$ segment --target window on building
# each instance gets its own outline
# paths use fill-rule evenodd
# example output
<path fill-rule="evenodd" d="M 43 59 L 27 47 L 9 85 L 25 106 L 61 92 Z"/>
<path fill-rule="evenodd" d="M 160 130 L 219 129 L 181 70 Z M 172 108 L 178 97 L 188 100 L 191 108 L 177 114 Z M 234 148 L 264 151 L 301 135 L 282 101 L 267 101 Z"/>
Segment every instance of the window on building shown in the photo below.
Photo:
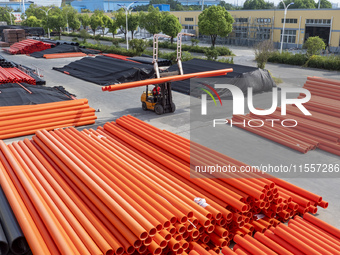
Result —
<path fill-rule="evenodd" d="M 235 22 L 244 23 L 248 22 L 248 18 L 235 18 Z"/>
<path fill-rule="evenodd" d="M 331 24 L 331 19 L 306 19 L 306 24 Z"/>
<path fill-rule="evenodd" d="M 257 18 L 256 22 L 257 20 L 257 23 L 271 23 L 271 19 L 269 18 Z"/>
<path fill-rule="evenodd" d="M 297 19 L 286 19 L 286 23 L 295 23 L 296 24 L 297 23 Z M 284 23 L 284 19 L 282 19 L 282 23 Z"/>
<path fill-rule="evenodd" d="M 185 24 L 184 29 L 189 29 L 193 30 L 194 29 L 192 25 L 186 25 Z"/>
<path fill-rule="evenodd" d="M 233 32 L 235 32 L 235 37 L 240 38 L 247 38 L 248 32 L 248 28 L 244 26 L 245 27 L 241 26 L 236 26 L 233 28 Z"/>
<path fill-rule="evenodd" d="M 286 43 L 295 43 L 296 41 L 296 30 L 285 30 L 283 38 L 283 42 Z M 282 29 L 281 31 L 280 42 L 282 41 Z"/>
<path fill-rule="evenodd" d="M 258 32 L 257 30 L 256 37 L 259 40 L 269 40 L 271 37 L 271 29 L 269 28 L 260 28 Z"/>
<path fill-rule="evenodd" d="M 186 16 L 185 21 L 193 21 L 195 19 L 191 18 L 187 18 Z"/>

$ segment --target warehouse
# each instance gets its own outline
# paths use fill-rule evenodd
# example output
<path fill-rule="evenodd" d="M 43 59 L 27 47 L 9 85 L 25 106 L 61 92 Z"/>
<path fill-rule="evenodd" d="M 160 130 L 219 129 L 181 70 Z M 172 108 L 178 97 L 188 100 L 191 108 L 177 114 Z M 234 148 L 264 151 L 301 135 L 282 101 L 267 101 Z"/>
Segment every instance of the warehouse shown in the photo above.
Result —
<path fill-rule="evenodd" d="M 283 40 L 283 49 L 297 48 L 301 48 L 305 40 L 311 36 L 318 36 L 323 39 L 331 52 L 339 52 L 340 26 L 340 9 L 289 9 L 287 13 L 285 30 Z M 235 22 L 233 26 L 233 32 L 226 38 L 219 38 L 217 43 L 225 43 L 234 45 L 251 46 L 260 41 L 269 39 L 273 40 L 275 47 L 279 47 L 281 40 L 284 17 L 284 10 L 271 9 L 273 10 L 234 10 L 229 11 L 234 18 Z M 198 35 L 198 17 L 201 11 L 174 11 L 173 14 L 177 16 L 184 29 L 188 29 L 194 32 Z"/>

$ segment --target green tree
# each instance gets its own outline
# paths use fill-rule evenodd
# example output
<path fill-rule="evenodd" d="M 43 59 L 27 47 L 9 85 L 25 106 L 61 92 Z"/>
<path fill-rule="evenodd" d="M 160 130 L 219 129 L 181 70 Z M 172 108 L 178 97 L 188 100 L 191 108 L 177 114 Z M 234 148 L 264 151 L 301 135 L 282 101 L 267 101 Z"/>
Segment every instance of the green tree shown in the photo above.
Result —
<path fill-rule="evenodd" d="M 78 14 L 78 18 L 80 21 L 84 29 L 86 29 L 86 27 L 90 25 L 90 16 L 87 14 Z"/>
<path fill-rule="evenodd" d="M 14 24 L 15 19 L 16 19 L 14 15 L 12 13 L 11 16 L 9 12 L 13 10 L 12 9 L 7 7 L 0 7 L 0 19 L 1 21 L 5 21 L 8 23 L 6 24 L 11 24 L 11 17 L 12 15 L 12 23 Z"/>
<path fill-rule="evenodd" d="M 140 18 L 139 14 L 128 14 L 128 18 L 127 16 L 128 22 L 128 31 L 126 31 L 126 14 L 124 9 L 123 11 L 122 7 L 115 15 L 117 25 L 124 34 L 125 36 L 125 41 L 127 38 L 127 32 L 130 31 L 132 35 L 131 39 L 132 38 L 133 39 L 134 32 L 138 27 L 140 23 Z"/>
<path fill-rule="evenodd" d="M 30 16 L 30 17 L 23 21 L 22 23 L 24 26 L 33 27 L 40 27 L 41 25 L 41 20 L 38 19 L 34 16 Z"/>
<path fill-rule="evenodd" d="M 321 50 L 324 50 L 326 46 L 325 42 L 318 36 L 314 36 L 316 37 L 309 37 L 306 41 L 303 46 L 303 48 L 307 49 L 306 55 L 309 57 L 313 56 L 311 55 L 316 55 L 320 54 Z"/>
<path fill-rule="evenodd" d="M 84 9 L 86 8 L 82 9 L 81 8 L 81 13 L 90 13 L 92 12 L 88 9 Z"/>
<path fill-rule="evenodd" d="M 110 22 L 108 22 L 107 27 L 108 28 L 110 33 L 112 33 L 113 39 L 116 33 L 117 33 L 118 25 L 116 19 L 110 19 Z"/>
<path fill-rule="evenodd" d="M 179 21 L 177 17 L 172 14 L 171 14 L 168 12 L 163 12 L 163 16 L 161 24 L 161 28 L 163 33 L 171 37 L 171 45 L 173 42 L 173 38 L 177 36 L 178 33 L 182 30 L 182 26 Z"/>
<path fill-rule="evenodd" d="M 215 48 L 208 48 L 204 51 L 206 58 L 207 56 L 207 60 L 216 61 L 218 57 L 219 53 Z"/>
<path fill-rule="evenodd" d="M 30 16 L 35 16 L 37 19 L 42 20 L 46 19 L 46 13 L 42 10 L 46 10 L 46 11 L 52 6 L 40 7 L 36 4 L 32 4 L 29 6 L 30 7 L 26 9 L 25 14 L 27 18 L 32 17 Z"/>
<path fill-rule="evenodd" d="M 220 6 L 211 6 L 203 11 L 199 16 L 198 26 L 199 28 L 199 32 L 204 35 L 210 35 L 212 45 L 214 48 L 217 36 L 226 37 L 232 30 L 232 25 L 234 22 L 233 18 L 227 10 Z"/>
<path fill-rule="evenodd" d="M 81 29 L 79 35 L 80 33 L 80 37 L 83 38 L 83 43 L 86 43 L 87 39 L 90 38 L 90 34 L 85 30 L 87 29 Z"/>
<path fill-rule="evenodd" d="M 98 27 L 102 27 L 103 26 L 103 22 L 102 15 L 100 12 L 96 12 L 91 16 L 90 20 L 90 24 L 89 24 L 94 34 L 95 37 L 95 33 L 98 28 Z"/>
<path fill-rule="evenodd" d="M 66 25 L 66 21 L 64 17 L 60 12 L 59 14 L 57 14 L 49 15 L 47 22 L 47 26 L 51 29 L 58 32 L 59 34 L 59 39 L 61 39 L 61 29 L 65 27 Z"/>
<path fill-rule="evenodd" d="M 80 22 L 78 18 L 78 14 L 77 10 L 70 5 L 66 5 L 62 7 L 62 12 L 67 22 L 69 27 L 70 27 L 74 30 L 76 30 L 80 28 Z"/>
<path fill-rule="evenodd" d="M 269 58 L 272 54 L 274 50 L 273 43 L 271 40 L 265 40 L 267 41 L 258 42 L 260 43 L 256 44 L 254 49 L 255 53 L 255 59 L 257 63 L 257 67 L 263 69 L 265 68 L 266 63 L 267 63 Z"/>
<path fill-rule="evenodd" d="M 129 41 L 129 44 L 132 49 L 136 52 L 136 55 L 139 55 L 144 52 L 147 46 L 147 42 L 142 39 L 133 39 Z"/>
<path fill-rule="evenodd" d="M 116 23 L 121 32 L 124 33 L 125 39 L 125 40 L 127 39 L 126 22 L 126 16 L 125 12 L 123 8 L 121 8 L 115 13 L 115 17 Z"/>
<path fill-rule="evenodd" d="M 247 0 L 244 2 L 243 9 L 247 10 L 264 9 L 269 9 L 274 8 L 274 3 L 266 2 L 263 0 Z"/>
<path fill-rule="evenodd" d="M 219 5 L 223 7 L 227 10 L 235 10 L 234 6 L 232 4 L 228 3 L 227 3 L 224 1 L 220 1 Z"/>
<path fill-rule="evenodd" d="M 135 38 L 134 37 L 134 33 L 137 29 L 139 25 L 139 16 L 136 14 L 129 14 L 128 17 L 128 31 L 132 32 L 131 33 L 131 39 Z"/>
<path fill-rule="evenodd" d="M 331 1 L 330 3 L 328 0 L 320 0 L 320 8 L 331 9 L 332 7 Z M 318 0 L 315 4 L 315 8 L 318 8 Z"/>
<path fill-rule="evenodd" d="M 102 16 L 103 23 L 102 28 L 102 33 L 104 37 L 105 33 L 105 28 L 108 28 L 109 27 L 111 22 L 112 22 L 112 19 L 109 17 L 105 15 Z"/>
<path fill-rule="evenodd" d="M 154 8 L 153 6 L 149 6 L 148 11 L 148 13 L 146 14 L 142 12 L 140 15 L 140 27 L 146 29 L 149 33 L 154 34 L 161 32 L 161 27 L 162 15 L 158 8 Z"/>
<path fill-rule="evenodd" d="M 316 9 L 314 0 L 293 0 L 295 1 L 289 0 L 284 0 L 284 2 L 286 5 L 286 6 L 292 2 L 294 2 L 295 3 L 288 8 L 292 9 Z M 279 9 L 285 9 L 281 1 L 278 6 Z"/>

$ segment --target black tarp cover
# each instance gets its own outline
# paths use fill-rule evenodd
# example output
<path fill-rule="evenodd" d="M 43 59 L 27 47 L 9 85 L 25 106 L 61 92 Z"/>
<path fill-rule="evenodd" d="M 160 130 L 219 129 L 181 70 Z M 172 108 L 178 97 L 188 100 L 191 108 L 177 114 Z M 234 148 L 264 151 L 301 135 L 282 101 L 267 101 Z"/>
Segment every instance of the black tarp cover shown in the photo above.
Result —
<path fill-rule="evenodd" d="M 52 48 L 30 54 L 30 56 L 37 58 L 44 58 L 42 57 L 46 54 L 49 54 L 64 53 L 75 52 L 82 52 L 86 54 L 96 54 L 100 53 L 100 51 L 83 48 L 73 45 L 61 44 Z"/>
<path fill-rule="evenodd" d="M 129 58 L 127 59 L 132 60 L 141 63 L 146 64 L 153 65 L 153 57 L 148 55 L 142 54 L 142 56 L 138 56 Z M 170 60 L 166 59 L 158 58 L 158 66 L 169 66 L 173 63 Z"/>
<path fill-rule="evenodd" d="M 128 82 L 148 79 L 154 76 L 154 70 L 152 66 L 143 64 L 139 64 L 123 60 L 115 59 L 110 57 L 102 56 L 98 56 L 94 57 L 85 57 L 79 60 L 73 62 L 61 68 L 54 67 L 55 70 L 62 72 L 66 72 L 73 76 L 83 80 L 95 83 L 102 86 Z"/>
<path fill-rule="evenodd" d="M 246 94 L 248 87 L 253 87 L 253 94 L 269 91 L 271 91 L 273 87 L 277 87 L 275 83 L 267 70 L 265 70 L 253 67 L 240 65 L 223 63 L 214 61 L 210 61 L 201 59 L 193 59 L 182 63 L 184 75 L 185 74 L 223 69 L 233 68 L 233 72 L 229 73 L 225 76 L 227 82 L 238 87 Z M 190 88 L 190 80 L 186 80 L 182 81 L 172 82 L 172 89 L 176 91 L 198 97 L 201 95 L 201 90 L 198 88 Z M 231 97 L 231 92 L 227 89 L 217 89 L 218 94 L 223 98 Z M 168 70 L 170 71 L 174 71 L 178 70 L 178 66 L 176 64 L 171 66 Z M 212 79 L 213 78 L 206 78 L 206 83 L 212 86 L 215 84 L 210 84 Z M 201 79 L 203 83 L 205 78 Z"/>
<path fill-rule="evenodd" d="M 33 93 L 31 94 L 27 91 L 18 84 L 14 83 L 9 83 L 5 84 L 0 84 L 0 106 L 28 105 L 36 104 L 40 104 L 60 101 L 71 100 L 73 95 L 69 93 L 61 86 L 52 87 L 48 87 L 37 85 L 31 85 L 23 83 L 20 84 Z"/>

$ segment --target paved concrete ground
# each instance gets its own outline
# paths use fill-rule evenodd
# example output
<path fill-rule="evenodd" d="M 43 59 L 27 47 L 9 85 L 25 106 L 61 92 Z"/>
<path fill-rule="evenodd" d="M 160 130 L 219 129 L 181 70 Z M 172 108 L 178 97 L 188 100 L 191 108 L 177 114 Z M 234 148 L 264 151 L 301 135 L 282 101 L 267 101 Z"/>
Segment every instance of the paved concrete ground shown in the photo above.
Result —
<path fill-rule="evenodd" d="M 62 85 L 70 92 L 76 94 L 78 98 L 88 98 L 90 106 L 101 111 L 97 113 L 98 119 L 94 128 L 108 121 L 112 121 L 121 116 L 128 114 L 135 116 L 159 128 L 168 130 L 188 138 L 193 128 L 196 132 L 204 134 L 205 130 L 210 123 L 202 123 L 190 127 L 190 100 L 196 100 L 175 91 L 173 95 L 177 110 L 174 114 L 157 115 L 153 112 L 141 110 L 140 96 L 143 91 L 144 87 L 114 92 L 102 92 L 100 86 L 52 70 L 53 66 L 60 67 L 80 58 L 56 59 L 37 59 L 22 55 L 14 56 L 2 54 L 7 58 L 17 63 L 29 66 L 33 65 L 42 69 L 48 86 Z M 308 163 L 315 159 L 327 160 L 340 163 L 339 157 L 317 150 L 304 155 L 285 147 L 257 136 L 235 128 L 226 132 L 221 142 L 225 143 L 229 156 L 252 165 L 258 164 L 261 160 L 265 161 L 269 158 L 271 162 L 287 162 L 296 161 Z M 340 220 L 337 216 L 340 211 L 340 178 L 330 178 L 326 179 L 295 178 L 288 180 L 303 188 L 320 195 L 330 204 L 327 210 L 320 209 L 318 217 L 340 228 Z M 340 73 L 321 70 L 304 68 L 293 66 L 274 64 L 267 64 L 267 68 L 271 71 L 274 76 L 282 78 L 284 82 L 281 86 L 302 86 L 307 76 L 311 75 L 332 78 L 340 80 Z M 236 63 L 254 66 L 252 49 L 238 47 L 230 47 L 237 56 L 234 58 Z M 202 134 L 201 143 L 209 147 L 213 147 L 212 141 L 207 141 Z M 23 139 L 22 138 L 7 139 L 6 143 Z M 256 97 L 261 101 L 267 95 L 261 94 Z"/>

